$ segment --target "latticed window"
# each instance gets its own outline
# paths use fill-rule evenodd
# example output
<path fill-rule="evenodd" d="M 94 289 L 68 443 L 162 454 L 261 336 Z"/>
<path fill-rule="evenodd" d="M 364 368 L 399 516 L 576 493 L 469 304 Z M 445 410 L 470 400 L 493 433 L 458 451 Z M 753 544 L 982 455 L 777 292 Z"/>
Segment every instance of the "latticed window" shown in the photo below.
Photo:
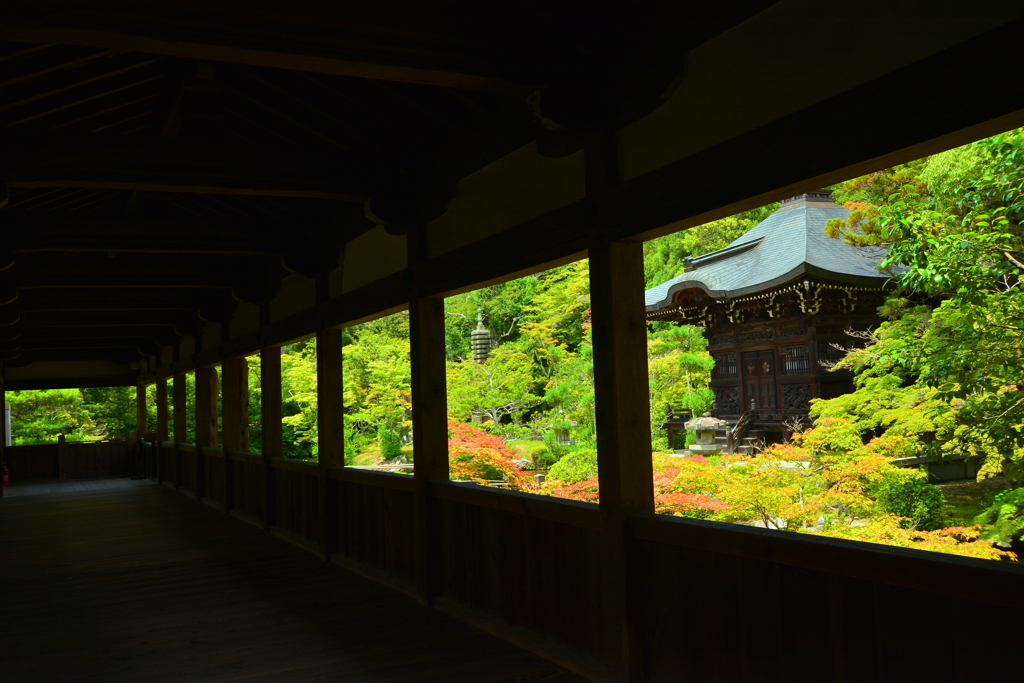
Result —
<path fill-rule="evenodd" d="M 846 356 L 846 351 L 836 347 L 836 342 L 819 341 L 817 348 L 819 362 L 824 364 L 831 365 L 836 363 Z"/>
<path fill-rule="evenodd" d="M 809 350 L 806 345 L 791 345 L 782 347 L 784 374 L 790 375 L 801 374 L 807 374 L 811 372 L 811 363 Z"/>
<path fill-rule="evenodd" d="M 715 365 L 714 376 L 719 379 L 726 378 L 734 378 L 738 376 L 737 355 L 735 352 L 724 352 L 714 354 Z"/>

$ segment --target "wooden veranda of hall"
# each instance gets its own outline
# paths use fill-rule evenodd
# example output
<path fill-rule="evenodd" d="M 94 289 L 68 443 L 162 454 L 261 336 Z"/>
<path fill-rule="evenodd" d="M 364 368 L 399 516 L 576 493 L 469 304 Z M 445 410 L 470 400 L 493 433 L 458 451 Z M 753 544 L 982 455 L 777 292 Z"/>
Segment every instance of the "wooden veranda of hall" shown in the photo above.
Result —
<path fill-rule="evenodd" d="M 159 516 L 222 514 L 225 554 L 261 529 L 599 681 L 696 680 L 1001 680 L 1022 632 L 1024 571 L 1015 566 L 653 515 L 641 241 L 1024 125 L 1020 1 L 976 3 L 864 0 L 853 17 L 839 0 L 642 2 L 630 17 L 523 3 L 353 3 L 287 7 L 256 1 L 118 3 L 56 0 L 44 3 L 5 3 L 0 18 L 0 181 L 0 357 L 4 390 L 136 385 L 146 461 L 162 488 L 121 494 Z M 448 482 L 443 297 L 583 257 L 590 259 L 600 507 Z M 406 308 L 410 313 L 415 471 L 413 478 L 351 470 L 343 463 L 342 327 Z M 317 336 L 319 466 L 281 459 L 280 346 Z M 30 524 L 69 524 L 75 513 L 52 497 L 4 500 L 0 516 L 14 538 L 31 538 Z M 249 453 L 244 357 L 260 352 L 263 453 Z M 61 555 L 39 544 L 21 556 L 41 574 L 68 566 L 85 571 L 102 557 L 86 546 Z M 301 611 L 305 599 L 285 576 L 270 576 L 277 599 Z M 29 660 L 55 654 L 57 644 L 38 633 L 29 648 L 3 656 Z M 23 579 L 0 582 L 0 605 L 17 603 Z M 157 424 L 145 425 L 145 387 L 156 384 Z M 316 609 L 357 610 L 327 590 Z M 173 600 L 177 584 L 153 585 L 154 599 Z M 186 411 L 185 377 L 195 373 L 195 403 Z M 982 96 L 946 96 L 957 83 Z M 342 625 L 320 624 L 320 633 L 344 633 Z"/>
<path fill-rule="evenodd" d="M 323 563 L 291 545 L 151 484 L 104 491 L 27 496 L 7 501 L 0 522 L 0 574 L 7 586 L 0 621 L 2 680 L 40 683 L 62 680 L 107 682 L 168 681 L 346 681 L 375 682 L 464 681 L 584 682 L 582 677 L 363 577 Z"/>

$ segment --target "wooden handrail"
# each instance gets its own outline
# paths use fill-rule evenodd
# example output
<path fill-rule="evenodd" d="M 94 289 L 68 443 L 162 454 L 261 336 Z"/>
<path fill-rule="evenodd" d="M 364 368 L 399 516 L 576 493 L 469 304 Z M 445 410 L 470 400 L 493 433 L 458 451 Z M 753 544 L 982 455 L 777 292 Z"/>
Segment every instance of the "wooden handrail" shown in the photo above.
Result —
<path fill-rule="evenodd" d="M 726 453 L 731 454 L 735 453 L 739 445 L 742 441 L 751 425 L 757 418 L 757 409 L 751 409 L 744 412 L 740 417 L 736 424 L 727 432 Z"/>
<path fill-rule="evenodd" d="M 332 480 L 352 483 L 374 487 L 406 491 L 412 493 L 414 489 L 414 481 L 412 476 L 379 471 L 366 470 L 349 467 L 331 467 L 328 474 Z"/>
<path fill-rule="evenodd" d="M 472 484 L 433 480 L 430 484 L 432 493 L 438 498 L 473 506 L 501 510 L 531 518 L 544 519 L 572 526 L 596 530 L 600 529 L 599 508 L 597 504 L 504 490 Z"/>

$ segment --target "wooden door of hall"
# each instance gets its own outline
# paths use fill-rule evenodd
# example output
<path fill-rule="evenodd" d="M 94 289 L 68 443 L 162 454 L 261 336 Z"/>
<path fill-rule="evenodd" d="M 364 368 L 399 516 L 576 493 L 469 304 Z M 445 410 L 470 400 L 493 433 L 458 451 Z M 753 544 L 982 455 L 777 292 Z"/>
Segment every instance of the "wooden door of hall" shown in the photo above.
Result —
<path fill-rule="evenodd" d="M 743 381 L 744 393 L 742 409 L 744 411 L 751 408 L 751 398 L 755 401 L 755 407 L 760 410 L 776 408 L 776 383 L 774 350 L 767 350 L 743 352 Z"/>

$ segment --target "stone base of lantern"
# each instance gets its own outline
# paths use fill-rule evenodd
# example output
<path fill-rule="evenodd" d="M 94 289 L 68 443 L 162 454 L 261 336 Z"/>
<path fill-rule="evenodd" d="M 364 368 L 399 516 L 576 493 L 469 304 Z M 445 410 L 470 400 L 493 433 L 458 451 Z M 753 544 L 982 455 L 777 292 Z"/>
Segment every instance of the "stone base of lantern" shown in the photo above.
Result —
<path fill-rule="evenodd" d="M 721 444 L 714 443 L 716 444 L 693 444 L 688 447 L 689 450 L 694 453 L 704 455 L 713 455 L 721 452 L 723 448 Z"/>

